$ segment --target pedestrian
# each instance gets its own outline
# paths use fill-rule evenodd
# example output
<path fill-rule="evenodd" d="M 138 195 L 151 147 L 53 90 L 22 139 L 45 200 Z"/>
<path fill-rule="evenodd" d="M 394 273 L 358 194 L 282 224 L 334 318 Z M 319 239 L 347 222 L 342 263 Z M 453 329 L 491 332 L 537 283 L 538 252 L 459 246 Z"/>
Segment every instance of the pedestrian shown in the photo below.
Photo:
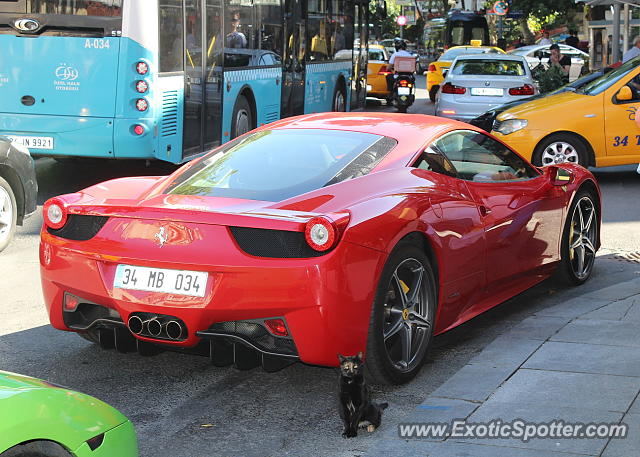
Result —
<path fill-rule="evenodd" d="M 634 45 L 628 50 L 624 53 L 622 61 L 624 63 L 640 55 L 640 36 L 636 36 L 634 40 Z"/>
<path fill-rule="evenodd" d="M 580 41 L 577 36 L 577 31 L 575 30 L 570 30 L 569 32 L 570 36 L 565 39 L 565 44 L 566 44 L 575 48 L 578 48 Z"/>
<path fill-rule="evenodd" d="M 543 37 L 539 40 L 538 44 L 541 45 L 549 45 L 553 44 L 552 40 L 550 39 L 550 35 L 548 31 L 545 30 L 543 33 Z"/>
<path fill-rule="evenodd" d="M 552 44 L 549 49 L 550 49 L 550 53 L 549 64 L 550 68 L 556 66 L 560 68 L 564 73 L 568 75 L 570 70 L 571 64 L 571 59 L 569 56 L 565 56 L 561 54 L 559 44 Z"/>

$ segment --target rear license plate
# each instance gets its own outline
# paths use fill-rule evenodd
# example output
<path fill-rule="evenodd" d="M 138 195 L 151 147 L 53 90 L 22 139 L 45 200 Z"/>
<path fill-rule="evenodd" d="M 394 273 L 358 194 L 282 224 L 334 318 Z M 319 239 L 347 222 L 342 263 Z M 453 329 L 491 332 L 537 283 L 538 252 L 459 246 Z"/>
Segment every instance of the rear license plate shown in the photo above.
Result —
<path fill-rule="evenodd" d="M 127 265 L 122 264 L 117 266 L 114 282 L 114 287 L 122 289 L 147 291 L 152 292 L 167 293 L 192 296 L 204 297 L 208 277 L 208 273 L 204 272 L 152 268 Z"/>
<path fill-rule="evenodd" d="M 410 88 L 400 87 L 398 89 L 398 94 L 401 95 L 409 95 L 411 94 L 411 90 Z"/>
<path fill-rule="evenodd" d="M 50 150 L 54 149 L 54 141 L 53 137 L 46 137 L 24 136 L 20 136 L 6 135 L 12 142 L 20 144 L 30 149 L 39 149 Z"/>
<path fill-rule="evenodd" d="M 504 89 L 500 88 L 471 88 L 471 95 L 478 96 L 503 96 L 504 92 Z"/>

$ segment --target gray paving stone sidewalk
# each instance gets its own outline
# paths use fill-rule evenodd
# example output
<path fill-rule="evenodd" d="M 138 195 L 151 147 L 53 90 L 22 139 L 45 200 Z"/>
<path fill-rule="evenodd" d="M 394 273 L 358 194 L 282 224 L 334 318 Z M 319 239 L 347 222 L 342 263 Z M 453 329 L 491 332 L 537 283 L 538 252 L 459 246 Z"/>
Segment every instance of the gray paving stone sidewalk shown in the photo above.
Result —
<path fill-rule="evenodd" d="M 427 397 L 415 410 L 408 412 L 402 420 L 404 424 L 425 424 L 448 423 L 461 419 L 470 424 L 498 420 L 505 423 L 519 419 L 537 424 L 561 419 L 566 423 L 625 423 L 630 429 L 626 438 L 573 438 L 569 439 L 533 438 L 527 441 L 515 438 L 499 439 L 457 437 L 404 439 L 399 437 L 399 424 L 385 423 L 365 456 L 370 457 L 568 457 L 575 456 L 640 457 L 640 350 L 640 278 L 582 295 L 545 309 L 526 319 L 495 340 L 465 366 Z"/>

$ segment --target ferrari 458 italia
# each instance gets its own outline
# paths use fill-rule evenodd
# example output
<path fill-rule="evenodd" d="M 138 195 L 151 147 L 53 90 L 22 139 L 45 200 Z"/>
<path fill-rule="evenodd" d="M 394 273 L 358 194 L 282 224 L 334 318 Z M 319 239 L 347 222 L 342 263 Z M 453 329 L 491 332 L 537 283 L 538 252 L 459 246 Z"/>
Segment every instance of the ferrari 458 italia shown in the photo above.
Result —
<path fill-rule="evenodd" d="M 585 169 L 572 163 L 537 168 L 489 134 L 470 125 L 431 116 L 366 113 L 323 113 L 287 119 L 256 129 L 187 164 L 169 176 L 121 178 L 96 185 L 79 192 L 53 198 L 45 203 L 40 255 L 43 292 L 53 327 L 74 332 L 106 348 L 150 354 L 166 348 L 209 355 L 214 364 L 249 368 L 260 364 L 272 371 L 294 361 L 337 367 L 338 357 L 364 351 L 369 373 L 376 382 L 401 383 L 410 380 L 420 369 L 434 334 L 445 332 L 558 272 L 572 285 L 589 279 L 599 245 L 600 195 L 596 179 Z"/>

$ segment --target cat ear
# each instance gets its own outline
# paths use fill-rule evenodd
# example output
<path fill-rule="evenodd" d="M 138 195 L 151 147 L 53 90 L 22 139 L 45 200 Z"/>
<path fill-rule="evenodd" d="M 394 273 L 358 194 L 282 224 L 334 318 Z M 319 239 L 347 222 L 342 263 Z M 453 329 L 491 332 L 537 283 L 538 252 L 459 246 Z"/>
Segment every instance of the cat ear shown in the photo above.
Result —
<path fill-rule="evenodd" d="M 361 350 L 360 352 L 358 352 L 357 356 L 361 361 L 363 358 L 363 353 Z"/>
<path fill-rule="evenodd" d="M 344 362 L 346 359 L 343 355 L 339 354 L 337 354 L 339 359 L 340 363 Z"/>

